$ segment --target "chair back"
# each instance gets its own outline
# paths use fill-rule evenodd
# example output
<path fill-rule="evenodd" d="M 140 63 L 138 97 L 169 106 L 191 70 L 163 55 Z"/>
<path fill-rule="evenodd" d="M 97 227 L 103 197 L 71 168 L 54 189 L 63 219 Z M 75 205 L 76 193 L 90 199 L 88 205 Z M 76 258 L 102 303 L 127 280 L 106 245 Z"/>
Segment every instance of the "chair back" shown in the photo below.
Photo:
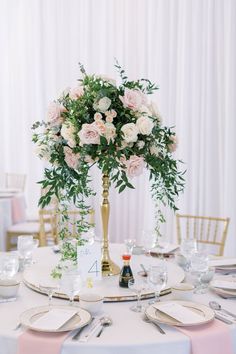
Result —
<path fill-rule="evenodd" d="M 26 179 L 26 174 L 7 173 L 6 173 L 5 176 L 5 184 L 6 188 L 13 188 L 18 189 L 22 192 L 24 192 Z"/>
<path fill-rule="evenodd" d="M 40 246 L 45 246 L 48 240 L 50 239 L 56 244 L 58 243 L 59 237 L 60 232 L 64 232 L 63 237 L 76 238 L 77 234 L 77 225 L 81 218 L 81 211 L 77 209 L 78 210 L 71 210 L 64 212 L 59 211 L 56 209 L 42 209 L 39 211 L 40 231 L 39 242 Z M 89 212 L 89 218 L 88 223 L 93 224 L 94 222 L 94 210 L 91 209 Z"/>
<path fill-rule="evenodd" d="M 197 243 L 204 246 L 208 245 L 208 248 L 213 252 L 208 252 L 219 256 L 223 256 L 224 252 L 225 243 L 227 235 L 228 227 L 230 219 L 228 218 L 215 217 L 197 216 L 192 215 L 176 214 L 176 218 L 177 234 L 178 242 L 181 243 L 182 239 L 189 238 L 196 239 Z"/>

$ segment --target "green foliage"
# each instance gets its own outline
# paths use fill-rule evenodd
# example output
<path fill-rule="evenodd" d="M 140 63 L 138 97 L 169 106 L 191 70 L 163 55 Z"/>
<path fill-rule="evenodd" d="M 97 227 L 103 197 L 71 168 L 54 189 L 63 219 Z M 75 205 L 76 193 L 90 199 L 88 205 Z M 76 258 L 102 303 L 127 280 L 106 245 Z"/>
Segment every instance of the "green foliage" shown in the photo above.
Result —
<path fill-rule="evenodd" d="M 173 128 L 162 126 L 160 114 L 146 98 L 159 88 L 148 79 L 140 79 L 136 81 L 129 81 L 125 72 L 116 60 L 115 66 L 119 73 L 122 83 L 118 86 L 110 79 L 87 74 L 82 64 L 79 63 L 82 77 L 79 81 L 78 96 L 72 95 L 72 91 L 66 92 L 54 102 L 54 110 L 50 115 L 49 122 L 36 122 L 32 128 L 34 132 L 32 139 L 37 146 L 39 157 L 48 161 L 51 166 L 45 169 L 44 179 L 38 183 L 47 191 L 39 200 L 39 204 L 43 209 L 56 197 L 62 210 L 66 212 L 68 205 L 72 203 L 82 211 L 81 221 L 77 223 L 76 245 L 66 240 L 72 237 L 68 229 L 64 228 L 59 235 L 64 240 L 62 248 L 62 259 L 76 260 L 76 246 L 84 242 L 82 235 L 88 231 L 90 226 L 87 221 L 89 207 L 86 203 L 87 199 L 95 194 L 91 187 L 90 169 L 96 163 L 103 173 L 109 174 L 111 181 L 120 193 L 127 188 L 134 188 L 129 178 L 128 167 L 134 157 L 138 157 L 144 164 L 150 173 L 151 193 L 157 207 L 156 218 L 157 224 L 156 231 L 159 232 L 159 226 L 164 220 L 161 210 L 161 205 L 167 205 L 177 211 L 175 201 L 184 187 L 184 172 L 180 171 L 178 166 L 180 162 L 175 159 L 172 153 L 175 147 L 176 139 Z M 82 140 L 81 134 L 86 127 L 93 127 L 99 134 L 99 142 L 88 143 Z M 126 125 L 131 123 L 138 129 L 136 137 L 131 142 L 126 139 L 123 129 Z M 123 103 L 128 91 L 137 96 L 143 102 L 136 107 Z M 152 129 L 148 132 L 142 131 L 137 124 L 140 117 L 146 120 L 146 124 L 152 125 Z M 105 112 L 101 105 L 101 99 L 111 102 Z M 114 134 L 109 136 L 109 129 L 113 129 Z M 95 119 L 96 114 L 100 117 Z"/>

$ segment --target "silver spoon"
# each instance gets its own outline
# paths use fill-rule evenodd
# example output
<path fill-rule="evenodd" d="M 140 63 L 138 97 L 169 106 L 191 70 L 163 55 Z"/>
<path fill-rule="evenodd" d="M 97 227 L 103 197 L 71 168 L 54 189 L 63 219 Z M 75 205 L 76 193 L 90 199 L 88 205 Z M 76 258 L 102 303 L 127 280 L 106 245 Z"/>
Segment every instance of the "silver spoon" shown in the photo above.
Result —
<path fill-rule="evenodd" d="M 109 326 L 112 325 L 112 319 L 109 317 L 102 317 L 100 320 L 102 326 L 96 337 L 100 337 L 100 336 L 102 333 L 104 329 L 104 328 Z"/>
<path fill-rule="evenodd" d="M 209 305 L 213 310 L 216 310 L 221 311 L 229 315 L 234 318 L 235 321 L 236 319 L 236 315 L 231 312 L 224 309 L 222 309 L 221 305 L 215 301 L 211 301 L 210 300 Z"/>

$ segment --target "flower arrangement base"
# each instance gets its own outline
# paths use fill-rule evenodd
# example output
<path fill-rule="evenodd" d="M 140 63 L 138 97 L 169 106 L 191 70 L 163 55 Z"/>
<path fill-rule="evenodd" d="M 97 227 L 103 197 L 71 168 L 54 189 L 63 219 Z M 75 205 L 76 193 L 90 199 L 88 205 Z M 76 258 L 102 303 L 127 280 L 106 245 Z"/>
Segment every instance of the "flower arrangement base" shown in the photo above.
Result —
<path fill-rule="evenodd" d="M 109 194 L 109 186 L 110 184 L 109 179 L 109 175 L 107 174 L 103 174 L 102 181 L 103 179 L 103 192 L 102 194 L 103 198 L 103 202 L 101 206 L 101 211 L 103 230 L 103 236 L 102 257 L 102 275 L 104 276 L 108 276 L 117 275 L 120 273 L 120 269 L 110 258 L 109 253 L 108 232 L 109 215 L 110 211 L 110 207 L 108 198 Z"/>

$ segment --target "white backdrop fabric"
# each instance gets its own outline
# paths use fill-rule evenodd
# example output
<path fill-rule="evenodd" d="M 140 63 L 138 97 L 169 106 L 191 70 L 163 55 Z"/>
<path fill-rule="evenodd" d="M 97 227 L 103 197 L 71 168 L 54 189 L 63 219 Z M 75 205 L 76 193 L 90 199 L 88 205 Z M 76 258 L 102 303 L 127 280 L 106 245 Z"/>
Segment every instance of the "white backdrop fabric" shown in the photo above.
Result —
<path fill-rule="evenodd" d="M 82 62 L 88 72 L 104 74 L 118 78 L 113 65 L 115 56 L 131 78 L 147 77 L 158 84 L 160 88 L 155 98 L 163 117 L 164 124 L 175 126 L 179 139 L 179 147 L 177 156 L 185 162 L 183 169 L 187 168 L 185 192 L 178 201 L 180 212 L 214 216 L 227 216 L 231 218 L 226 254 L 236 255 L 236 220 L 235 216 L 236 206 L 236 141 L 235 137 L 236 125 L 235 115 L 236 109 L 236 1 L 232 0 L 51 0 L 0 0 L 0 91 L 1 127 L 0 152 L 1 160 L 0 171 L 1 177 L 6 171 L 27 173 L 27 198 L 29 209 L 36 209 L 40 189 L 36 183 L 42 177 L 43 163 L 34 155 L 34 148 L 31 142 L 31 126 L 34 121 L 44 119 L 48 103 L 58 96 L 64 88 L 74 85 L 79 75 L 78 62 Z M 120 194 L 111 188 L 110 199 L 111 205 L 110 236 L 113 241 L 121 242 L 125 237 L 134 237 L 140 240 L 143 229 L 151 229 L 153 225 L 153 207 L 149 191 L 148 176 L 145 174 L 134 182 L 137 188 Z M 94 187 L 98 193 L 94 202 L 97 210 L 97 231 L 100 235 L 99 205 L 101 201 L 101 180 L 99 172 L 94 170 Z M 171 240 L 176 238 L 173 212 L 165 210 L 167 221 L 163 228 L 163 233 Z"/>

